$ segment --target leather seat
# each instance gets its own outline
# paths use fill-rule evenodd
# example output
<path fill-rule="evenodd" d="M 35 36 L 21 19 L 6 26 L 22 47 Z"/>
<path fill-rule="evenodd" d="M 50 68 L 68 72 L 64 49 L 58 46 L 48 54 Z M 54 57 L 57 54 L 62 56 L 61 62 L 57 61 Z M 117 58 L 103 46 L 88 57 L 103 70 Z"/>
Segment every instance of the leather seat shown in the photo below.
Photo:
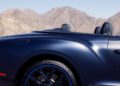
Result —
<path fill-rule="evenodd" d="M 101 34 L 101 26 L 100 28 L 99 26 L 95 28 L 94 34 Z"/>
<path fill-rule="evenodd" d="M 112 35 L 113 29 L 112 24 L 110 22 L 106 22 L 102 25 L 101 32 L 100 30 L 101 34 L 106 35 Z"/>
<path fill-rule="evenodd" d="M 62 32 L 63 31 L 71 32 L 71 28 L 69 24 L 63 24 L 61 28 Z"/>

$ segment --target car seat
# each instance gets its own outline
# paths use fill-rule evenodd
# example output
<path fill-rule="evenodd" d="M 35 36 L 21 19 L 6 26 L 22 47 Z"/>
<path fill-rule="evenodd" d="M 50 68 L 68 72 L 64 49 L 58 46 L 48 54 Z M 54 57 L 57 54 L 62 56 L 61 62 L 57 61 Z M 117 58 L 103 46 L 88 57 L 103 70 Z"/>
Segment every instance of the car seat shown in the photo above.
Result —
<path fill-rule="evenodd" d="M 105 22 L 102 26 L 100 33 L 104 35 L 112 35 L 112 32 L 113 28 L 111 23 L 109 22 Z"/>
<path fill-rule="evenodd" d="M 101 26 L 100 28 L 99 26 L 95 28 L 94 34 L 101 34 Z"/>

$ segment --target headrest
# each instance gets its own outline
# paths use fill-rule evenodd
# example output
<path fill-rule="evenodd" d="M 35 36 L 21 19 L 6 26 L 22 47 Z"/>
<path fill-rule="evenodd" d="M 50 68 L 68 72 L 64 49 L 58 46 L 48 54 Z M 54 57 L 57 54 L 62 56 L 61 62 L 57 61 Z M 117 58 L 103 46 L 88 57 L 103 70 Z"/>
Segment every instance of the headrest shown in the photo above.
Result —
<path fill-rule="evenodd" d="M 61 30 L 66 31 L 71 31 L 71 28 L 69 24 L 63 24 L 61 28 Z"/>
<path fill-rule="evenodd" d="M 100 28 L 99 26 L 95 28 L 94 34 L 101 34 L 101 26 Z"/>
<path fill-rule="evenodd" d="M 105 22 L 102 26 L 101 30 L 101 34 L 108 35 L 112 35 L 112 32 L 113 28 L 111 23 L 109 22 Z"/>

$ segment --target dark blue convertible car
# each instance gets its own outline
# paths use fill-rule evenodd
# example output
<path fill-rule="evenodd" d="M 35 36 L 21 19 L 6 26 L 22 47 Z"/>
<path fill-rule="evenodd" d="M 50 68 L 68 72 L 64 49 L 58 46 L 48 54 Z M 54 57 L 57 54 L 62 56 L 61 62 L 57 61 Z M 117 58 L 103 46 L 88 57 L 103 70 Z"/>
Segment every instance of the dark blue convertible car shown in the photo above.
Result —
<path fill-rule="evenodd" d="M 101 27 L 96 27 L 94 35 L 92 34 L 84 34 L 72 32 L 71 33 L 69 25 L 65 24 L 60 28 L 56 28 L 51 30 L 37 31 L 35 31 L 29 34 L 27 34 L 12 36 L 1 37 L 0 40 L 0 86 L 120 86 L 120 37 L 118 36 L 112 36 L 112 26 L 109 22 L 105 22 Z"/>

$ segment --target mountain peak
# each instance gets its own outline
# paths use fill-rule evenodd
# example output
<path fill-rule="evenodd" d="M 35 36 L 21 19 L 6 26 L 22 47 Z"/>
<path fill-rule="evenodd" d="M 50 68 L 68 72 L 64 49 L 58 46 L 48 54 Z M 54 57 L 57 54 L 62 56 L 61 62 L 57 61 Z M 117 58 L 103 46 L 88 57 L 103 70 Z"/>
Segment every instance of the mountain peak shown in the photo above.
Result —
<path fill-rule="evenodd" d="M 77 10 L 77 9 L 67 6 L 63 7 L 53 8 L 56 9 L 67 10 Z"/>
<path fill-rule="evenodd" d="M 91 16 L 90 16 L 84 12 L 74 8 L 67 6 L 63 7 L 54 8 L 47 12 L 43 14 L 39 14 L 33 10 L 31 9 L 10 9 L 1 14 L 0 15 L 0 28 L 4 28 L 3 29 L 5 33 L 2 35 L 6 35 L 10 33 L 6 33 L 7 31 L 11 33 L 20 33 L 27 32 L 35 30 L 43 30 L 45 28 L 51 28 L 60 27 L 62 24 L 67 23 L 71 25 L 72 31 L 86 33 L 93 33 L 96 26 L 100 25 L 105 21 L 112 21 L 114 25 L 114 26 L 118 26 L 115 28 L 119 28 L 120 26 L 120 13 L 118 13 L 114 16 L 108 19 L 97 19 Z M 119 32 L 120 35 L 120 31 L 116 31 Z M 1 32 L 0 34 L 2 34 Z"/>
<path fill-rule="evenodd" d="M 51 9 L 49 12 L 52 11 L 66 11 L 75 12 L 79 12 L 80 14 L 80 12 L 85 14 L 87 14 L 77 9 L 67 6 L 64 7 L 59 7 Z"/>

